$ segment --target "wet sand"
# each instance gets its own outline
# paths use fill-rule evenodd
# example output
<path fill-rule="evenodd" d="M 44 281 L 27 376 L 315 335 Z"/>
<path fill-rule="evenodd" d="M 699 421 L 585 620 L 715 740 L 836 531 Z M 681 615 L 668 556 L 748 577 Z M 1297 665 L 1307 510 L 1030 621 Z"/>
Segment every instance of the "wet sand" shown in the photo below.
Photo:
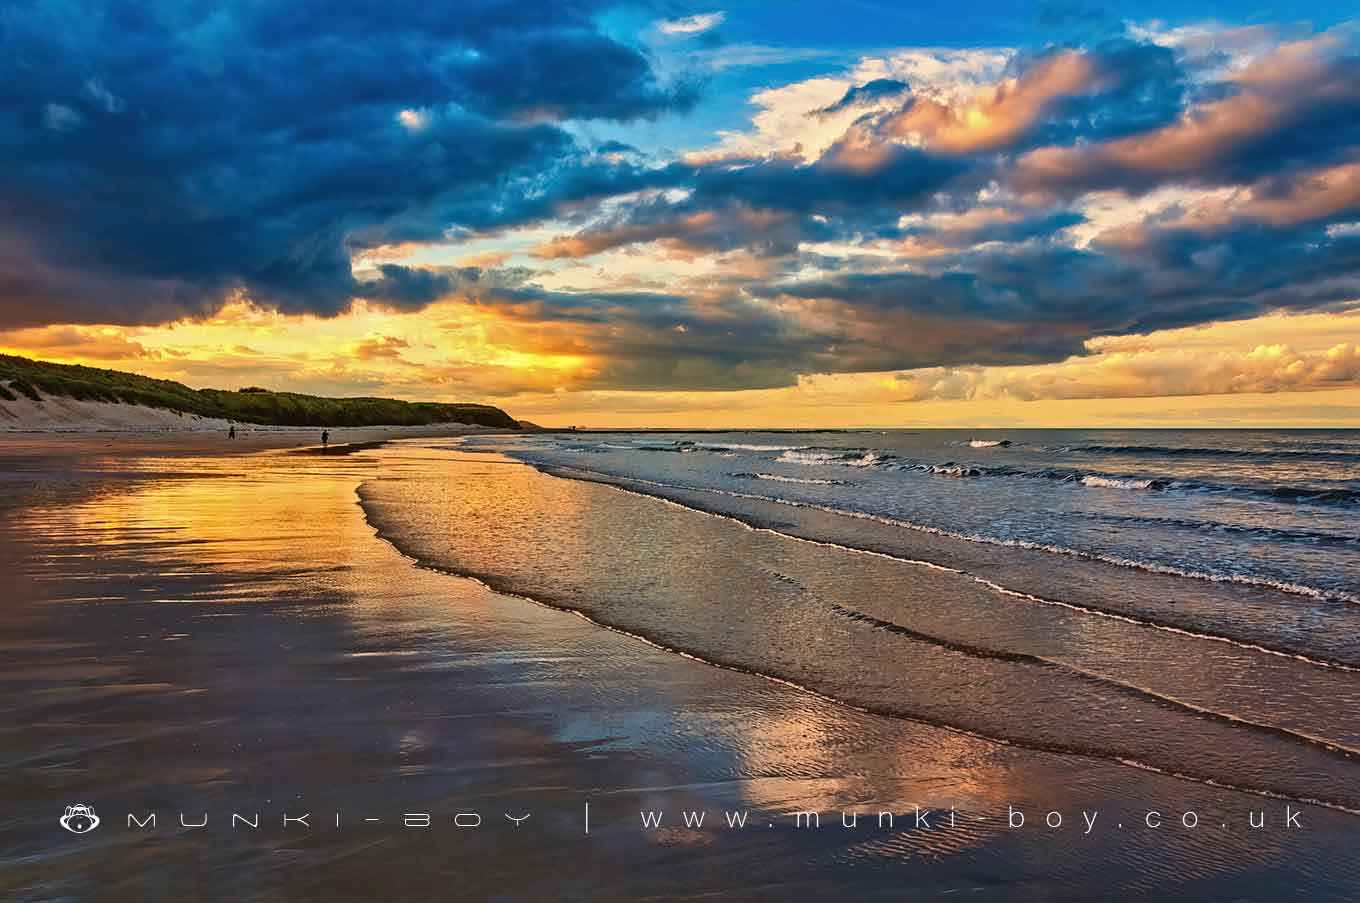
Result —
<path fill-rule="evenodd" d="M 102 458 L 133 460 L 150 457 L 223 456 L 286 448 L 320 448 L 323 428 L 240 425 L 235 439 L 229 439 L 225 430 L 41 432 L 0 432 L 0 463 L 10 470 L 16 460 L 35 457 L 48 462 L 63 459 L 96 462 Z M 330 445 L 338 448 L 354 443 L 368 443 L 408 438 L 429 438 L 494 433 L 495 430 L 456 424 L 426 426 L 356 427 L 329 427 Z"/>
<path fill-rule="evenodd" d="M 1354 899 L 1358 818 L 1309 808 L 1301 833 L 1279 828 L 1281 804 L 1079 756 L 1031 751 L 900 718 L 875 715 L 772 681 L 706 665 L 460 577 L 421 568 L 376 535 L 356 496 L 362 484 L 452 471 L 486 483 L 484 506 L 447 529 L 494 536 L 501 518 L 495 481 L 521 466 L 494 455 L 461 455 L 408 442 L 324 456 L 249 447 L 178 436 L 107 441 L 109 437 L 0 439 L 10 503 L 0 509 L 0 562 L 7 590 L 0 612 L 4 819 L 0 819 L 0 894 L 15 900 L 92 899 L 366 900 L 381 896 L 410 899 L 755 899 L 836 892 L 870 899 L 1093 900 L 1168 895 L 1176 899 Z M 106 822 L 78 838 L 55 824 L 65 805 L 91 803 Z M 156 832 L 128 830 L 126 813 L 159 813 Z M 795 828 L 793 812 L 821 811 L 822 829 Z M 262 829 L 232 828 L 230 813 L 261 814 Z M 723 810 L 750 812 L 748 829 L 727 830 Z M 641 830 L 638 811 L 662 811 L 662 829 Z M 1169 815 L 1160 831 L 1138 823 L 1152 807 Z M 707 811 L 703 829 L 680 824 L 681 810 Z M 1246 813 L 1267 810 L 1271 829 L 1250 831 Z M 430 813 L 431 827 L 403 827 L 403 813 Z M 1203 827 L 1183 830 L 1176 820 L 1184 810 L 1198 811 Z M 1025 830 L 1006 825 L 1009 805 L 1028 813 Z M 1080 810 L 1100 810 L 1097 830 L 1085 835 Z M 892 830 L 872 825 L 880 810 L 899 813 Z M 936 812 L 925 829 L 908 816 L 918 806 Z M 1065 812 L 1063 829 L 1041 826 L 1048 810 Z M 456 828 L 458 813 L 480 815 L 480 828 Z M 841 810 L 862 813 L 857 828 L 841 828 Z M 280 821 L 310 811 L 310 831 Z M 177 828 L 181 812 L 191 824 L 208 814 L 208 828 Z M 955 808 L 953 828 L 939 813 Z"/>
<path fill-rule="evenodd" d="M 299 453 L 343 455 L 361 447 L 403 438 L 444 438 L 496 431 L 456 424 L 418 427 L 363 427 L 330 429 L 330 445 L 321 446 L 321 428 L 242 425 L 235 439 L 229 439 L 225 430 L 30 432 L 0 432 L 0 509 L 48 499 L 54 502 L 86 492 L 118 492 L 144 479 L 193 477 L 197 468 L 177 459 L 232 457 L 285 449 Z"/>

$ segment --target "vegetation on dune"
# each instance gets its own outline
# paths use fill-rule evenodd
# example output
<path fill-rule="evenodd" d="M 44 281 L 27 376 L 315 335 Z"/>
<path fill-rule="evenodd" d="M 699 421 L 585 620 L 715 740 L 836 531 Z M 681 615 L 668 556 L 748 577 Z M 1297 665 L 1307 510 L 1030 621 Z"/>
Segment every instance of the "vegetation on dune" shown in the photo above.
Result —
<path fill-rule="evenodd" d="M 519 424 L 498 407 L 480 404 L 413 402 L 371 397 L 333 398 L 264 390 L 254 386 L 235 391 L 212 389 L 195 390 L 180 383 L 112 370 L 44 362 L 0 354 L 0 399 L 14 401 L 21 395 L 40 402 L 44 395 L 162 408 L 185 413 L 256 424 L 325 427 L 457 423 L 516 429 Z"/>

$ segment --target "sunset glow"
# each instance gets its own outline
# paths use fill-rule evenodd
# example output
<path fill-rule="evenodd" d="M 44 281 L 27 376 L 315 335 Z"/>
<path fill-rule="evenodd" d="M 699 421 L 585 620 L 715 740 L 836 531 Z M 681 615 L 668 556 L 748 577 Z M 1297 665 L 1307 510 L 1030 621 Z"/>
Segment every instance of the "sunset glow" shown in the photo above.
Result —
<path fill-rule="evenodd" d="M 357 51 L 326 73 L 298 72 L 295 95 L 250 80 L 225 94 L 232 73 L 259 65 L 302 66 L 308 49 L 195 36 L 193 14 L 167 9 L 137 24 L 165 58 L 149 73 L 111 47 L 115 16 L 74 29 L 50 28 L 53 8 L 18 14 L 4 68 L 20 115 L 2 126 L 14 154 L 0 189 L 0 352 L 135 371 L 199 386 L 487 402 L 539 423 L 614 426 L 1360 425 L 1360 43 L 1353 23 L 1317 17 L 1312 25 L 1144 14 L 1038 17 L 1000 7 L 974 38 L 909 14 L 867 35 L 824 14 L 817 29 L 776 22 L 772 11 L 700 9 L 660 18 L 641 8 L 599 8 L 520 28 L 485 11 L 403 50 L 410 70 L 385 70 Z M 574 52 L 604 68 L 588 81 L 545 80 Z M 347 41 L 353 22 L 308 21 L 309 41 Z M 367 24 L 370 47 L 405 40 L 396 21 Z M 328 92 L 323 80 L 373 84 L 373 92 Z M 192 103 L 193 95 L 224 98 L 210 119 Z M 268 24 L 241 14 L 233 29 L 247 37 Z"/>

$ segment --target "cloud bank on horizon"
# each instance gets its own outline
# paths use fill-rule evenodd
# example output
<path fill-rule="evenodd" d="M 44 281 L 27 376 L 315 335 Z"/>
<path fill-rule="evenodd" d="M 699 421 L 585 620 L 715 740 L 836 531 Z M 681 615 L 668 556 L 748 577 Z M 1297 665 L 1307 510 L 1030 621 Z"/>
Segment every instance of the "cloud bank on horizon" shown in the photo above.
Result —
<path fill-rule="evenodd" d="M 366 333 L 334 346 L 328 364 L 391 386 L 431 377 L 466 394 L 779 390 L 821 375 L 892 373 L 896 401 L 1306 390 L 1360 382 L 1355 345 L 1208 354 L 1111 385 L 1108 368 L 1071 366 L 1113 339 L 1296 313 L 1339 318 L 1360 300 L 1360 28 L 1321 9 L 1240 25 L 1209 9 L 1200 20 L 1168 22 L 1121 7 L 1121 19 L 1072 4 L 969 10 L 997 25 L 987 41 L 965 41 L 929 20 L 862 10 L 873 22 L 842 23 L 835 7 L 810 7 L 807 24 L 780 22 L 772 10 L 554 2 L 216 4 L 18 1 L 0 13 L 0 144 L 0 346 L 67 348 L 73 358 L 123 360 L 147 351 L 135 338 L 169 324 L 239 323 L 243 315 L 363 322 Z M 990 369 L 1064 364 L 1068 369 L 1017 378 Z M 398 332 L 418 321 L 423 345 Z M 315 348 L 288 367 L 327 357 Z"/>

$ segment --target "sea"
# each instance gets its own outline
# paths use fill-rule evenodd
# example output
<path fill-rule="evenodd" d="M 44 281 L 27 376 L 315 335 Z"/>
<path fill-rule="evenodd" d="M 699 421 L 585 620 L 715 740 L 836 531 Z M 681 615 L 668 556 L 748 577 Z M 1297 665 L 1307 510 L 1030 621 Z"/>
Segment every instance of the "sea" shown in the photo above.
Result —
<path fill-rule="evenodd" d="M 878 519 L 901 529 L 936 532 L 978 543 L 1038 548 L 1055 554 L 1094 557 L 1129 568 L 1273 587 L 1320 601 L 1360 603 L 1360 431 L 1148 431 L 1039 430 L 1021 431 L 874 430 L 870 431 L 555 435 L 514 441 L 472 440 L 470 445 L 492 444 L 536 465 L 571 467 L 736 497 L 753 496 Z"/>

